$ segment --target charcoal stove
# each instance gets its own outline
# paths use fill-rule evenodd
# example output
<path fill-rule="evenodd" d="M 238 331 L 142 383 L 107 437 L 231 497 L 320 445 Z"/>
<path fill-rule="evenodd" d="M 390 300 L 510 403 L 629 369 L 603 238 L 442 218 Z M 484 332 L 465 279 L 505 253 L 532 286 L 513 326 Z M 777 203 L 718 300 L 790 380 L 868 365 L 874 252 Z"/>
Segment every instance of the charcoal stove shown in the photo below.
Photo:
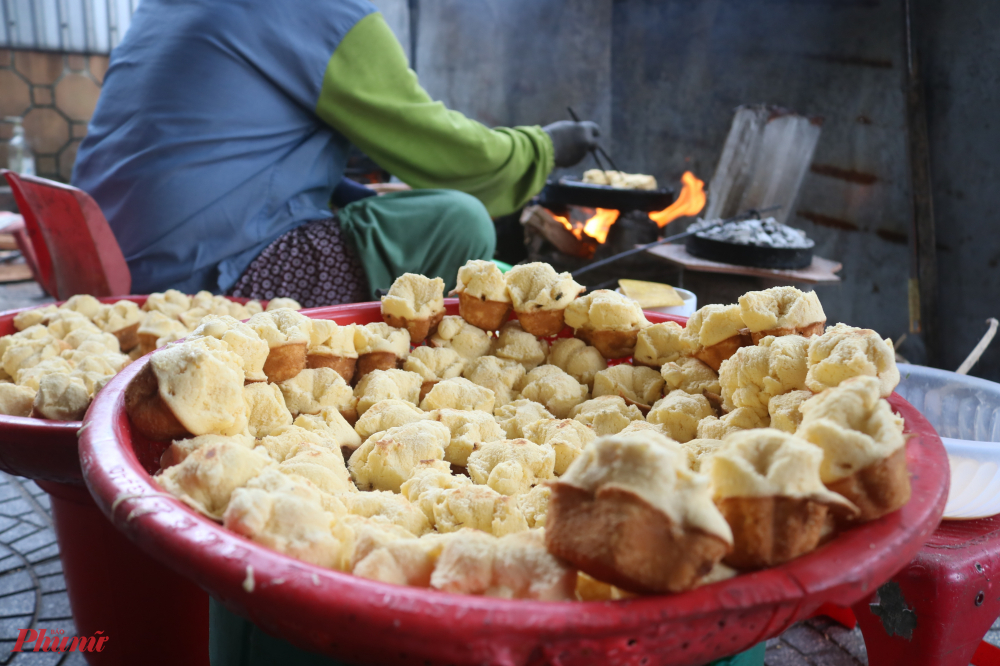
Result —
<path fill-rule="evenodd" d="M 574 271 L 588 264 L 654 241 L 662 234 L 663 226 L 675 218 L 697 214 L 704 204 L 703 183 L 689 172 L 683 175 L 684 188 L 678 198 L 672 188 L 659 188 L 655 190 L 629 190 L 587 183 L 571 178 L 550 181 L 536 200 L 541 213 L 526 212 L 521 221 L 525 227 L 529 258 L 534 261 L 546 261 L 561 270 Z M 606 271 L 597 271 L 587 275 L 586 284 L 592 288 L 619 277 L 665 281 L 674 280 L 673 270 L 654 258 L 637 256 Z"/>
<path fill-rule="evenodd" d="M 572 233 L 588 243 L 585 252 L 580 253 L 584 259 L 595 260 L 629 249 L 637 244 L 647 243 L 655 240 L 661 228 L 649 217 L 649 213 L 665 210 L 675 202 L 675 191 L 671 188 L 660 188 L 653 190 L 628 190 L 587 183 L 571 178 L 564 177 L 549 182 L 538 197 L 538 203 L 559 219 L 570 222 L 573 227 Z M 584 231 L 579 228 L 602 214 L 607 218 L 610 213 L 611 222 L 598 226 L 598 232 Z M 613 215 L 612 211 L 617 211 L 617 216 Z"/>

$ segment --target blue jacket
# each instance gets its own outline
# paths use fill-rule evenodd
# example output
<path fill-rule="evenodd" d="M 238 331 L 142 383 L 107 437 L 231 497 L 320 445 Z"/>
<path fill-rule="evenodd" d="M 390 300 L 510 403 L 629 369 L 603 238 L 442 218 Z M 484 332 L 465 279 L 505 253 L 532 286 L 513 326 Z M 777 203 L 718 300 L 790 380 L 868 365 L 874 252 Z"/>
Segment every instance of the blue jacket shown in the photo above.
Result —
<path fill-rule="evenodd" d="M 344 36 L 362 18 L 377 10 L 365 0 L 142 0 L 123 42 L 114 50 L 97 107 L 78 154 L 71 182 L 95 198 L 111 225 L 131 269 L 135 294 L 176 288 L 191 294 L 202 289 L 225 292 L 269 242 L 302 223 L 331 216 L 328 202 L 343 173 L 349 143 L 345 137 L 318 118 L 315 109 L 328 62 Z"/>

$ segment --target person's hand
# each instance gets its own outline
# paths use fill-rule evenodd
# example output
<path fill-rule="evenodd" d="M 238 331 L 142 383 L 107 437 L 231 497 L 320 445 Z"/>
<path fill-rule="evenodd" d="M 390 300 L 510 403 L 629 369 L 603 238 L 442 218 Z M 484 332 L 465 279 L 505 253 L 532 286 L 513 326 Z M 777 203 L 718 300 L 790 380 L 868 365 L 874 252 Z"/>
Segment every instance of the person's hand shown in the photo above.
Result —
<path fill-rule="evenodd" d="M 554 159 L 556 167 L 567 167 L 575 165 L 584 159 L 589 151 L 595 148 L 600 134 L 599 126 L 591 121 L 574 122 L 563 120 L 548 125 L 543 128 L 550 136 L 554 147 Z"/>

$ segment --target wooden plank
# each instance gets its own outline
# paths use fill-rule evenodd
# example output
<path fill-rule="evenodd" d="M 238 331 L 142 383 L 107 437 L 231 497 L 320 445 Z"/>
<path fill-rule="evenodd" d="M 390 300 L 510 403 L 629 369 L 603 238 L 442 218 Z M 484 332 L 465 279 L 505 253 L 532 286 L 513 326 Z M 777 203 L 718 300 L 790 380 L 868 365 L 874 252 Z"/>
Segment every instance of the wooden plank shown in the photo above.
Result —
<path fill-rule="evenodd" d="M 802 116 L 779 108 L 761 105 L 738 107 L 714 175 L 708 189 L 709 202 L 703 217 L 707 219 L 729 218 L 745 210 L 761 209 L 777 205 L 783 207 L 770 215 L 784 224 L 792 214 L 803 178 L 811 163 L 821 130 L 821 119 Z"/>
<path fill-rule="evenodd" d="M 909 238 L 911 257 L 909 288 L 910 332 L 922 334 L 927 352 L 927 365 L 940 367 L 942 353 L 937 310 L 938 277 L 937 272 L 936 241 L 926 101 L 916 45 L 913 41 L 910 0 L 903 0 L 903 12 L 905 35 L 906 76 L 905 85 L 906 96 L 908 152 L 912 193 L 911 227 Z"/>
<path fill-rule="evenodd" d="M 692 271 L 741 275 L 765 278 L 792 283 L 827 284 L 838 283 L 842 279 L 835 274 L 842 269 L 842 264 L 834 261 L 814 256 L 812 264 L 805 269 L 785 270 L 771 269 L 743 266 L 710 261 L 696 257 L 688 253 L 683 245 L 675 244 L 665 244 L 649 249 L 649 253 L 661 257 Z"/>
<path fill-rule="evenodd" d="M 30 269 L 26 264 L 22 262 L 16 263 L 4 263 L 0 264 L 0 283 L 5 283 L 29 280 L 33 279 Z"/>
<path fill-rule="evenodd" d="M 0 210 L 0 230 L 4 229 L 10 225 L 23 223 L 23 219 L 21 215 L 12 212 Z"/>

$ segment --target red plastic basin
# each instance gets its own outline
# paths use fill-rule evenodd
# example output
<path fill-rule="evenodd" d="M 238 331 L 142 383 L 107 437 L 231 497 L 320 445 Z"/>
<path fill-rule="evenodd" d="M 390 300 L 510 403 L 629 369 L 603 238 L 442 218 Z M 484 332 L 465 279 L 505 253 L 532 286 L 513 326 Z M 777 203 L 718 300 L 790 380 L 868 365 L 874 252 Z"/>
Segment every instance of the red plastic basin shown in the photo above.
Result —
<path fill-rule="evenodd" d="M 868 595 L 909 561 L 938 524 L 946 500 L 949 476 L 946 454 L 938 436 L 922 416 L 896 394 L 889 401 L 905 419 L 908 433 L 907 458 L 913 486 L 912 500 L 900 511 L 848 531 L 814 552 L 779 567 L 745 575 L 680 594 L 612 602 L 548 603 L 465 596 L 375 582 L 301 562 L 239 537 L 166 495 L 149 475 L 156 471 L 163 444 L 145 440 L 133 432 L 122 403 L 125 388 L 148 359 L 141 359 L 122 372 L 99 394 L 86 418 L 87 426 L 81 438 L 81 460 L 86 481 L 99 506 L 119 529 L 147 553 L 191 579 L 230 609 L 271 633 L 302 648 L 349 662 L 407 665 L 593 665 L 700 664 L 747 649 L 811 615 L 823 601 L 848 606 Z M 344 323 L 381 321 L 377 302 L 313 309 L 307 314 Z M 651 322 L 679 319 L 648 313 Z M 457 313 L 457 303 L 448 299 L 449 313 Z"/>
<path fill-rule="evenodd" d="M 86 488 L 80 466 L 77 435 L 84 423 L 0 415 L 0 471 L 33 479 L 50 495 L 54 528 L 59 546 L 69 600 L 78 634 L 88 636 L 99 630 L 110 638 L 103 652 L 86 654 L 89 663 L 96 666 L 133 666 L 139 662 L 151 666 L 208 666 L 208 597 L 199 587 L 149 556 L 115 530 L 98 508 Z M 0 336 L 16 333 L 13 318 L 20 312 L 42 306 L 0 312 Z M 128 299 L 142 306 L 147 296 L 132 296 L 98 298 L 106 304 Z M 165 638 L 151 649 L 150 636 L 155 635 Z M 231 299 L 244 303 L 249 299 Z"/>
<path fill-rule="evenodd" d="M 42 419 L 10 416 L 0 414 L 0 471 L 37 480 L 83 484 L 77 448 L 77 434 L 83 422 L 67 422 Z M 0 312 L 0 336 L 9 335 L 17 332 L 13 320 L 18 313 L 44 306 L 36 306 Z M 98 298 L 101 302 L 112 303 L 122 300 L 129 300 L 141 305 L 145 303 L 147 295 L 130 295 L 128 296 Z M 233 301 L 245 303 L 250 299 L 232 297 Z"/>
<path fill-rule="evenodd" d="M 82 425 L 80 421 L 72 422 L 52 421 L 43 419 L 0 415 L 0 470 L 15 475 L 37 480 L 79 484 L 83 483 L 77 448 L 77 434 Z M 13 322 L 15 316 L 21 312 L 45 306 L 35 306 L 7 311 L 0 313 L 0 336 L 13 334 L 17 332 Z M 97 299 L 102 302 L 113 303 L 122 300 L 130 300 L 142 306 L 147 296 L 125 296 Z"/>

